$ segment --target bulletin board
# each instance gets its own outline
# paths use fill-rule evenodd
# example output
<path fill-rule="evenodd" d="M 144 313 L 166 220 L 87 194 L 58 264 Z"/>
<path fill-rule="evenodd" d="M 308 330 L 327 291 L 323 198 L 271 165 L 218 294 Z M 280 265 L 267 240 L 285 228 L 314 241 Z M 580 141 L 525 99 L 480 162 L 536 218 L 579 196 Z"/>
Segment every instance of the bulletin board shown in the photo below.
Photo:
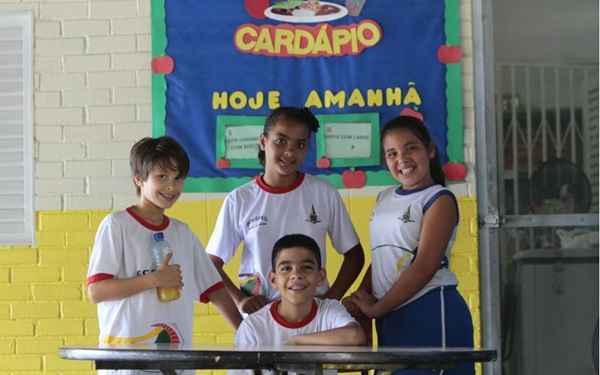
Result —
<path fill-rule="evenodd" d="M 152 0 L 152 44 L 153 136 L 170 135 L 183 145 L 191 159 L 190 173 L 184 189 L 188 192 L 227 192 L 252 179 L 262 170 L 257 158 L 258 140 L 267 115 L 278 106 L 308 107 L 318 117 L 321 127 L 311 142 L 302 170 L 327 180 L 338 188 L 358 188 L 369 185 L 396 184 L 382 165 L 379 138 L 380 127 L 401 112 L 409 109 L 423 118 L 435 142 L 449 179 L 464 179 L 463 152 L 462 94 L 460 70 L 459 0 L 333 0 L 327 1 L 305 0 L 180 0 L 174 1 Z"/>

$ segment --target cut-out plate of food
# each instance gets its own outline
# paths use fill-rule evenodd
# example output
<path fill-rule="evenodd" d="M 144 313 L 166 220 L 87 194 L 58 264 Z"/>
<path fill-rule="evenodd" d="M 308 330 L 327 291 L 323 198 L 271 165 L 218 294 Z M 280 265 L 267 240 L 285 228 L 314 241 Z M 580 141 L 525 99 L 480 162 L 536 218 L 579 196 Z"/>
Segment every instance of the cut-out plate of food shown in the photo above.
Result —
<path fill-rule="evenodd" d="M 285 0 L 279 2 L 272 6 L 267 8 L 264 13 L 267 18 L 274 20 L 292 23 L 315 23 L 331 21 L 344 17 L 348 14 L 347 8 L 342 5 L 330 2 L 311 0 Z"/>

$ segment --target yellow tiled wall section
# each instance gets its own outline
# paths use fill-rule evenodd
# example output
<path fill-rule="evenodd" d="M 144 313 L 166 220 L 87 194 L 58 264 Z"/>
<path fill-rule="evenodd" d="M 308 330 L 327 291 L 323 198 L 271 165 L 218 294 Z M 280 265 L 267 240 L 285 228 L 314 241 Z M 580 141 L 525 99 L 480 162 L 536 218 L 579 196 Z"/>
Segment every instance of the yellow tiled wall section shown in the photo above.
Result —
<path fill-rule="evenodd" d="M 0 375 L 23 375 L 44 374 L 69 375 L 94 373 L 92 363 L 61 360 L 57 354 L 57 348 L 62 345 L 96 345 L 98 332 L 95 306 L 86 301 L 84 284 L 88 260 L 96 229 L 100 221 L 109 211 L 84 211 L 54 212 L 38 212 L 36 247 L 0 247 Z M 460 280 L 460 290 L 467 299 L 475 320 L 475 339 L 479 344 L 479 300 L 476 205 L 473 199 L 460 199 L 461 221 L 451 263 Z M 223 200 L 182 201 L 169 211 L 170 215 L 186 222 L 205 244 Z M 233 342 L 233 332 L 212 306 L 198 304 L 195 310 L 194 342 L 203 344 Z M 369 249 L 368 236 L 369 214 L 374 202 L 373 197 L 353 197 L 345 200 L 365 249 Z M 328 273 L 330 280 L 334 278 L 341 264 L 341 257 L 334 254 L 329 256 Z M 238 265 L 239 257 L 227 266 L 228 272 L 234 276 Z"/>

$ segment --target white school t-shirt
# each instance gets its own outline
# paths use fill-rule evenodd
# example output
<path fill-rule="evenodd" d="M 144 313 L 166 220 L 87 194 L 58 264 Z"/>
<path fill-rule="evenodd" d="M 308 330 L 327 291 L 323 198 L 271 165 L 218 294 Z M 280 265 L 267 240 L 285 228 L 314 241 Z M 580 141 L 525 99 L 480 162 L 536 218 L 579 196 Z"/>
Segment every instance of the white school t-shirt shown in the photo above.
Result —
<path fill-rule="evenodd" d="M 309 334 L 344 327 L 352 323 L 358 324 L 339 301 L 332 299 L 323 299 L 315 298 L 310 314 L 302 322 L 288 322 L 278 313 L 277 308 L 280 300 L 269 303 L 256 312 L 249 315 L 243 320 L 236 333 L 235 344 L 241 346 L 268 346 L 285 345 L 292 336 Z M 228 375 L 252 375 L 252 370 L 233 370 L 228 372 Z M 332 371 L 327 373 L 335 375 L 336 371 Z M 269 374 L 269 371 L 263 371 L 263 374 Z"/>
<path fill-rule="evenodd" d="M 321 248 L 322 267 L 326 266 L 326 237 L 328 233 L 336 251 L 341 254 L 353 248 L 359 241 L 346 209 L 337 190 L 328 183 L 313 176 L 301 174 L 295 184 L 287 189 L 278 189 L 267 186 L 260 176 L 236 189 L 227 195 L 217 219 L 215 227 L 206 248 L 208 253 L 216 256 L 226 262 L 233 257 L 240 242 L 245 243 L 239 272 L 240 276 L 256 275 L 260 280 L 260 293 L 270 299 L 275 299 L 278 295 L 277 291 L 271 287 L 268 281 L 268 274 L 271 269 L 271 253 L 275 242 L 286 234 L 299 233 L 312 237 Z M 329 288 L 326 283 L 318 290 L 318 294 L 323 294 Z"/>
<path fill-rule="evenodd" d="M 130 209 L 109 214 L 101 223 L 97 232 L 88 268 L 87 285 L 107 279 L 122 279 L 135 277 L 152 271 L 151 247 L 153 233 L 163 232 L 165 240 L 170 243 L 173 254 L 171 264 L 180 264 L 184 285 L 179 299 L 167 303 L 159 302 L 155 289 L 150 289 L 124 299 L 100 302 L 97 306 L 100 331 L 99 340 L 100 344 L 130 344 L 174 343 L 191 344 L 193 317 L 193 303 L 197 300 L 208 303 L 208 295 L 224 286 L 220 276 L 195 235 L 191 231 L 187 225 L 175 219 L 166 217 L 163 224 L 156 226 L 145 221 Z M 105 374 L 148 374 L 148 371 L 136 371 L 124 370 L 99 372 Z"/>
<path fill-rule="evenodd" d="M 456 203 L 456 199 L 451 191 L 440 185 L 433 185 L 424 189 L 404 190 L 397 187 L 390 187 L 379 194 L 373 212 L 370 224 L 370 236 L 372 249 L 372 264 L 371 269 L 373 293 L 377 299 L 381 299 L 398 279 L 401 273 L 409 267 L 418 250 L 419 240 L 423 217 L 427 209 L 442 195 L 450 195 Z M 424 288 L 403 304 L 409 303 L 435 288 L 440 286 L 457 285 L 456 276 L 448 269 L 448 261 L 455 236 L 456 230 L 455 226 L 445 251 L 445 258 L 437 272 Z"/>

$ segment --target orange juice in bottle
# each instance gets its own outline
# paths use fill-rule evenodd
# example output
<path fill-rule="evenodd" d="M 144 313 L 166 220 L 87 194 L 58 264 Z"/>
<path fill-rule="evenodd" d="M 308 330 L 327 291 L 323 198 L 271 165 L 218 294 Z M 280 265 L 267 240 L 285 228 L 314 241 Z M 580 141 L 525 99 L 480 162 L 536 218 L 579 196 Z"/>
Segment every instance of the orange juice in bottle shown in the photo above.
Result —
<path fill-rule="evenodd" d="M 180 296 L 180 289 L 178 288 L 166 287 L 158 287 L 157 289 L 158 299 L 162 302 L 169 302 L 178 299 Z"/>
<path fill-rule="evenodd" d="M 154 269 L 158 269 L 162 263 L 165 256 L 172 252 L 169 243 L 165 240 L 163 232 L 158 232 L 153 234 L 152 254 L 153 266 Z M 169 302 L 178 299 L 180 296 L 180 292 L 179 288 L 167 287 L 157 287 L 157 294 L 159 301 L 164 302 Z"/>

